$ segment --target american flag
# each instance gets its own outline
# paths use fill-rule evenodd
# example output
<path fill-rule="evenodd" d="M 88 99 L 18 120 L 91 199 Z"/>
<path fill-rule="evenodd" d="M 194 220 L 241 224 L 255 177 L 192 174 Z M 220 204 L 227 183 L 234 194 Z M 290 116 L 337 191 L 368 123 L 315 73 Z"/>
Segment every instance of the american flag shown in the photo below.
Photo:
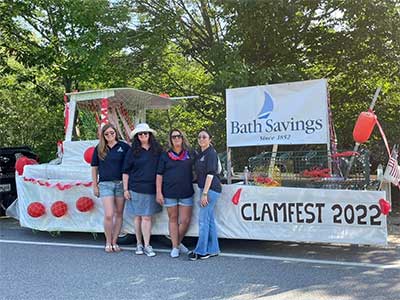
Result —
<path fill-rule="evenodd" d="M 398 164 L 397 158 L 398 156 L 396 147 L 393 148 L 391 157 L 389 159 L 384 175 L 384 179 L 387 181 L 392 183 L 400 188 L 400 168 Z"/>

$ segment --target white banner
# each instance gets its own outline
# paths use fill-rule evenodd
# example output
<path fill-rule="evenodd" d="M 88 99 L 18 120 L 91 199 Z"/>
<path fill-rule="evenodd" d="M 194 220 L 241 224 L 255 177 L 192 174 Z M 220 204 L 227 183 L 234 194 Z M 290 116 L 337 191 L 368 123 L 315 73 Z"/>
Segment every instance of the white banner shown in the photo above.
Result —
<path fill-rule="evenodd" d="M 222 195 L 216 206 L 215 214 L 219 237 L 223 238 L 269 240 L 301 242 L 343 243 L 377 245 L 386 245 L 387 241 L 386 217 L 382 214 L 378 203 L 380 198 L 385 198 L 385 192 L 367 191 L 335 190 L 288 188 L 270 188 L 253 186 L 231 185 L 223 185 Z M 33 182 L 27 181 L 21 176 L 17 176 L 18 204 L 20 222 L 22 226 L 44 231 L 70 231 L 103 232 L 103 209 L 101 200 L 93 196 L 91 187 L 76 185 L 76 181 L 44 180 L 40 182 Z M 168 235 L 168 216 L 165 208 L 161 214 L 157 214 L 154 220 L 153 234 Z M 128 201 L 124 213 L 123 232 L 134 233 L 133 216 Z M 196 191 L 196 204 L 193 211 L 192 221 L 187 236 L 196 236 L 198 232 L 198 192 Z M 80 197 L 88 197 L 94 200 L 94 208 L 87 212 L 80 212 L 75 205 Z M 28 206 L 33 202 L 41 202 L 45 208 L 45 214 L 35 219 L 28 214 Z M 63 201 L 67 206 L 67 210 L 64 216 L 58 218 L 52 215 L 51 206 L 55 201 Z M 66 185 L 75 185 L 71 188 L 62 190 Z"/>
<path fill-rule="evenodd" d="M 226 89 L 227 121 L 227 147 L 280 144 L 329 144 L 329 136 L 328 108 L 327 95 L 327 83 L 325 79 L 305 81 L 230 89 Z"/>
<path fill-rule="evenodd" d="M 387 231 L 386 216 L 382 214 L 378 201 L 386 196 L 384 191 L 377 191 L 330 190 L 326 189 L 293 188 L 279 187 L 271 188 L 252 186 L 224 185 L 222 200 L 217 207 L 217 218 L 221 237 L 236 238 L 304 242 L 342 243 L 378 245 L 387 245 Z M 235 201 L 234 196 L 241 187 L 240 198 Z"/>

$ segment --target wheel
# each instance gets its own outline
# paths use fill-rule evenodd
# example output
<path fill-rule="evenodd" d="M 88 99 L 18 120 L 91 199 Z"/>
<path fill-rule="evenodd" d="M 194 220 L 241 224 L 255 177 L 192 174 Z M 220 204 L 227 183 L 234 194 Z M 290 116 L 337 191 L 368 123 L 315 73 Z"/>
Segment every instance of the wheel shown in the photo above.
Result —
<path fill-rule="evenodd" d="M 123 233 L 119 235 L 117 242 L 118 244 L 123 245 L 136 244 L 136 238 L 134 234 Z"/>

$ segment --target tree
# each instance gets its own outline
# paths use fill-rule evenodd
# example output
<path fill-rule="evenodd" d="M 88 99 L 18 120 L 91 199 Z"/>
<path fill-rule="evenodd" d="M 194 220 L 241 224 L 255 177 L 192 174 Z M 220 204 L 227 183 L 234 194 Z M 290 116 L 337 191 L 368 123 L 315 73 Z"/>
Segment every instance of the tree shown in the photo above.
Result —
<path fill-rule="evenodd" d="M 55 80 L 54 75 L 46 69 L 34 67 L 26 68 L 21 64 L 12 58 L 8 58 L 6 62 L 9 69 L 7 75 L 1 77 L 0 84 L 0 130 L 3 134 L 0 137 L 0 145 L 4 147 L 8 146 L 29 145 L 38 153 L 42 162 L 45 162 L 55 157 L 56 150 L 56 142 L 63 139 L 63 111 L 64 107 L 56 99 L 62 95 L 62 88 L 54 84 Z"/>
<path fill-rule="evenodd" d="M 125 44 L 125 39 L 129 30 L 130 14 L 129 2 L 124 0 L 118 1 L 97 0 L 93 1 L 85 0 L 35 0 L 31 1 L 21 0 L 17 1 L 7 0 L 0 5 L 0 12 L 2 16 L 0 25 L 2 38 L 0 43 L 0 47 L 4 49 L 7 55 L 15 55 L 16 60 L 27 66 L 39 66 L 48 68 L 58 76 L 67 93 L 75 89 L 79 89 L 82 82 L 91 80 L 96 73 L 103 71 L 111 57 L 122 49 Z"/>
<path fill-rule="evenodd" d="M 367 108 L 375 88 L 380 84 L 385 88 L 376 108 L 392 144 L 399 139 L 399 124 L 394 121 L 398 119 L 399 97 L 399 16 L 399 1 L 339 1 L 333 0 L 305 1 L 228 1 L 224 2 L 208 0 L 186 1 L 178 0 L 162 1 L 141 0 L 137 2 L 136 10 L 141 16 L 138 27 L 142 31 L 164 40 L 170 40 L 188 61 L 195 60 L 212 78 L 212 83 L 208 89 L 208 93 L 217 97 L 224 97 L 224 88 L 312 79 L 325 77 L 329 79 L 332 106 L 341 148 L 351 148 L 353 143 L 351 136 L 352 128 L 359 112 Z M 211 120 L 222 129 L 225 123 L 221 115 Z M 212 105 L 213 112 L 223 109 L 222 105 Z M 369 147 L 375 148 L 378 142 L 373 138 Z M 383 149 L 381 142 L 378 149 Z M 221 136 L 220 140 L 226 140 Z"/>
<path fill-rule="evenodd" d="M 367 110 L 375 90 L 379 85 L 383 88 L 375 107 L 379 119 L 391 145 L 400 141 L 399 113 L 400 109 L 400 39 L 400 5 L 398 1 L 376 1 L 325 1 L 326 8 L 337 11 L 335 17 L 327 16 L 322 20 L 322 24 L 329 24 L 324 28 L 320 26 L 314 26 L 311 30 L 313 38 L 308 41 L 309 62 L 308 73 L 313 76 L 324 76 L 329 78 L 331 90 L 332 104 L 340 143 L 349 149 L 353 144 L 351 133 L 359 112 Z M 372 136 L 371 140 L 367 145 L 371 151 L 375 165 L 387 162 L 387 156 L 382 139 L 377 129 Z"/>
<path fill-rule="evenodd" d="M 35 0 L 31 1 L 21 0 L 7 0 L 0 2 L 0 59 L 1 77 L 0 104 L 1 128 L 9 134 L 0 138 L 1 146 L 31 145 L 44 161 L 54 158 L 56 141 L 63 138 L 63 92 L 70 92 L 83 86 L 101 85 L 102 80 L 107 87 L 110 73 L 109 68 L 114 56 L 118 56 L 125 45 L 125 39 L 129 32 L 130 14 L 130 1 L 84 0 Z"/>
<path fill-rule="evenodd" d="M 215 133 L 219 150 L 225 149 L 225 88 L 321 78 L 328 78 L 334 117 L 341 148 L 352 148 L 351 132 L 358 113 L 366 110 L 376 87 L 382 84 L 383 92 L 375 107 L 391 144 L 400 140 L 398 113 L 400 105 L 399 65 L 400 35 L 399 2 L 394 0 L 349 1 L 329 0 L 272 1 L 164 0 L 109 1 L 105 0 L 87 1 L 82 0 L 62 1 L 51 0 L 17 1 L 8 0 L 0 4 L 0 35 L 0 53 L 32 70 L 32 76 L 15 77 L 17 81 L 37 83 L 38 71 L 43 68 L 50 77 L 68 90 L 82 87 L 86 89 L 125 86 L 131 86 L 154 92 L 166 92 L 174 96 L 197 95 L 201 98 L 188 100 L 167 112 L 152 112 L 148 118 L 165 133 L 173 126 L 183 126 L 192 136 L 201 126 L 208 126 Z M 376 153 L 383 153 L 383 144 L 375 133 L 368 146 Z M 2 63 L 4 74 L 15 74 L 8 63 Z M 189 120 L 194 120 L 195 126 L 187 126 Z"/>

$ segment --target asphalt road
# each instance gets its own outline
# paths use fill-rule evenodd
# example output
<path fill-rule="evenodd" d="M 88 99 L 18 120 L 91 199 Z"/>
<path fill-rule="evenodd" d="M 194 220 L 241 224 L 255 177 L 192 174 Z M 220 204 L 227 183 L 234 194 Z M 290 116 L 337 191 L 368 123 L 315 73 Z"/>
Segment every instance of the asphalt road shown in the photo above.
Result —
<path fill-rule="evenodd" d="M 29 229 L 20 228 L 16 221 L 9 219 L 0 219 L 0 299 L 183 299 L 322 299 L 386 299 L 400 300 L 400 248 L 386 248 L 356 247 L 332 245 L 284 243 L 240 240 L 221 240 L 221 256 L 202 261 L 190 262 L 184 256 L 174 260 L 168 256 L 169 249 L 161 239 L 155 238 L 152 243 L 158 254 L 155 258 L 134 255 L 132 246 L 125 247 L 122 253 L 108 254 L 103 251 L 103 238 L 100 234 L 95 240 L 91 234 L 73 233 L 63 233 L 55 238 L 44 232 L 33 232 Z"/>

